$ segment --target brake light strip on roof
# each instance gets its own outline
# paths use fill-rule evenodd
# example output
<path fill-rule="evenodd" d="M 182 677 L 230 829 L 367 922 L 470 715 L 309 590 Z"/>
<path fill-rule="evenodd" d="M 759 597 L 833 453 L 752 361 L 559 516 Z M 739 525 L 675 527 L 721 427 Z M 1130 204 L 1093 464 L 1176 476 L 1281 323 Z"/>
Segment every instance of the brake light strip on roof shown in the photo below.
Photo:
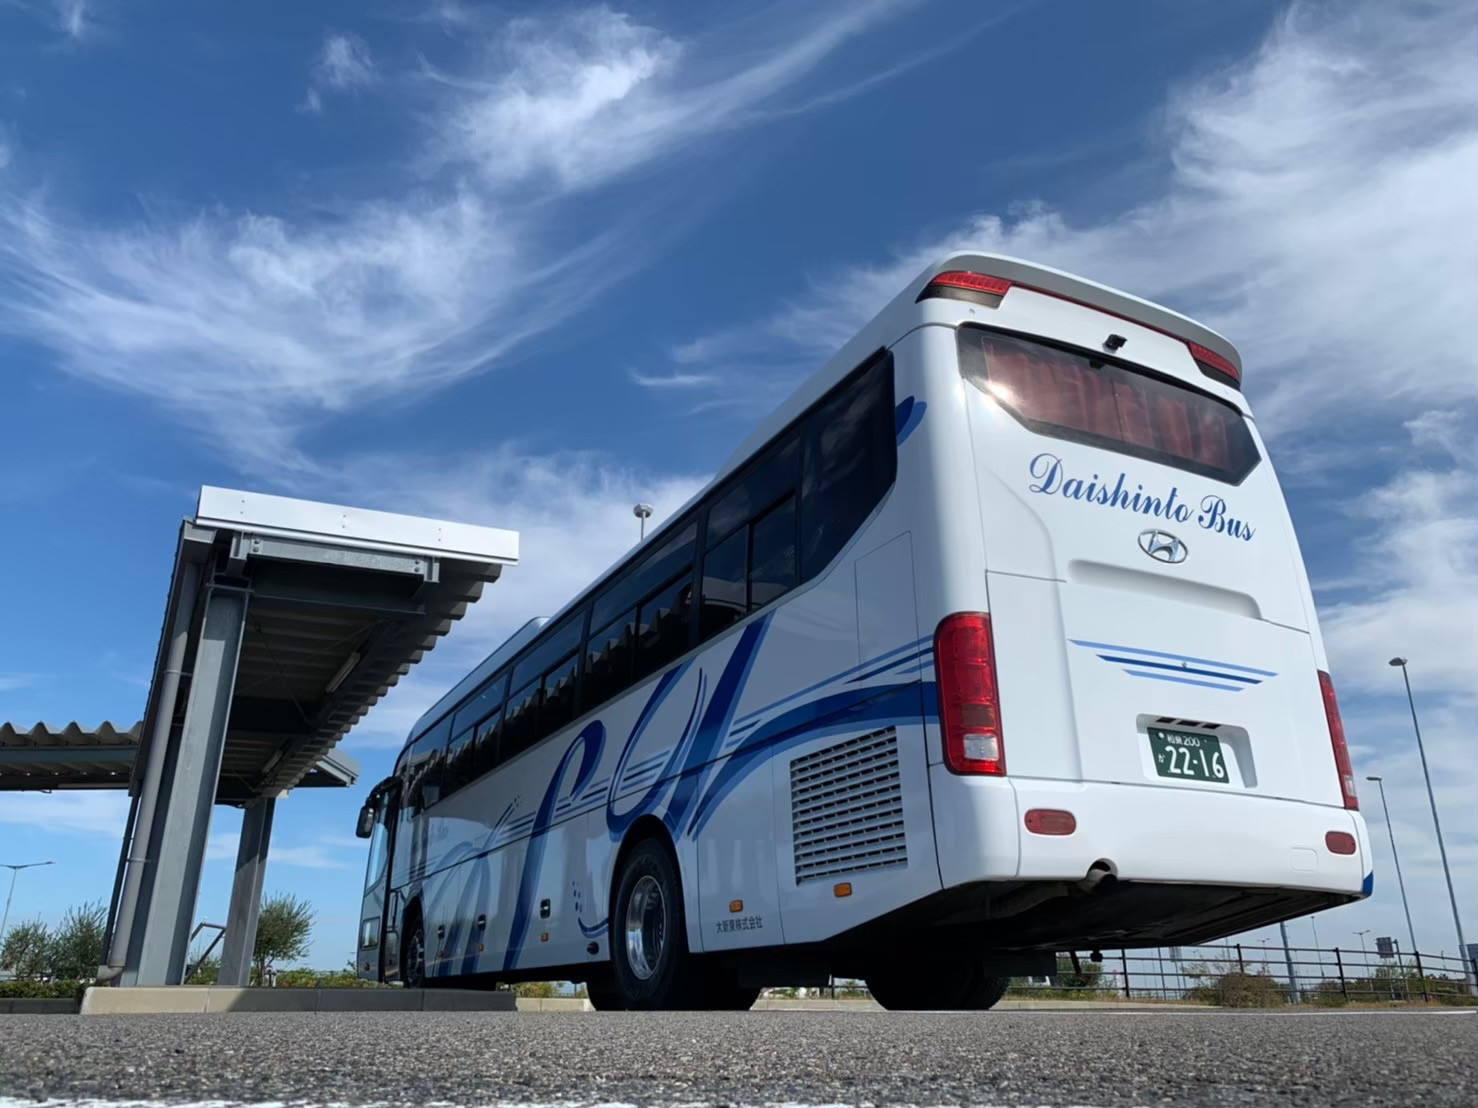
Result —
<path fill-rule="evenodd" d="M 965 271 L 945 271 L 932 278 L 918 297 L 919 301 L 936 296 L 963 293 L 970 299 L 976 299 L 990 307 L 996 307 L 1011 288 L 1018 287 L 1091 309 L 1160 333 L 1184 343 L 1203 374 L 1240 391 L 1241 385 L 1241 371 L 1233 362 L 1205 346 L 1150 323 L 1068 295 L 1004 278 Z"/>

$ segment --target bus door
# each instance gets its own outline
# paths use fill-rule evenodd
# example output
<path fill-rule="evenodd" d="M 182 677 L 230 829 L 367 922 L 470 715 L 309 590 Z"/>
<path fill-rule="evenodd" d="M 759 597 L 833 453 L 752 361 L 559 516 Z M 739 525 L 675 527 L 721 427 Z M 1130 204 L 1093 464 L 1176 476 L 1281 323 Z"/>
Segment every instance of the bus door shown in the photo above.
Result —
<path fill-rule="evenodd" d="M 357 944 L 356 966 L 359 977 L 381 981 L 384 977 L 383 954 L 387 928 L 394 926 L 387 916 L 390 863 L 399 809 L 401 780 L 391 776 L 377 785 L 361 809 L 356 830 L 357 836 L 370 841 Z"/>

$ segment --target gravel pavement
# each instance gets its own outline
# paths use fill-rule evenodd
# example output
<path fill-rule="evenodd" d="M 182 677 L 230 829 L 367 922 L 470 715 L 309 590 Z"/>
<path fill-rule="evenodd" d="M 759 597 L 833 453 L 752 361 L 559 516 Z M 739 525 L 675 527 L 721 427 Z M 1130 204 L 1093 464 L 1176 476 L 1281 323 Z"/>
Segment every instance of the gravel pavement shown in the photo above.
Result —
<path fill-rule="evenodd" d="M 1169 1014 L 1026 1012 L 931 1014 L 761 1011 L 746 1013 L 465 1013 L 241 1014 L 197 1016 L 0 1016 L 0 1098 L 340 1103 L 344 1104 L 441 1102 L 469 1106 L 495 1103 L 770 1104 L 1024 1104 L 1045 1105 L 1318 1104 L 1478 1104 L 1478 1017 L 1472 1014 L 1184 1012 Z"/>

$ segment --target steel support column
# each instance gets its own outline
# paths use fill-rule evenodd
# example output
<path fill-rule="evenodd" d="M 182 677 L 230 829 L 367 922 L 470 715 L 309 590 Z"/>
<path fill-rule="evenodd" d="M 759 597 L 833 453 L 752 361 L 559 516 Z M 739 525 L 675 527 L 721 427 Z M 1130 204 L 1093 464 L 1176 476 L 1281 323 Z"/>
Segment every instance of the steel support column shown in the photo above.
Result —
<path fill-rule="evenodd" d="M 184 719 L 176 742 L 168 752 L 169 772 L 154 828 L 138 827 L 135 836 L 148 833 L 152 856 L 147 893 L 139 901 L 132 944 L 121 982 L 125 985 L 181 985 L 219 773 L 249 595 L 240 588 L 212 586 L 208 589 Z"/>
<path fill-rule="evenodd" d="M 247 986 L 249 982 L 276 798 L 265 798 L 248 806 L 244 812 L 218 979 L 220 985 Z"/>
<path fill-rule="evenodd" d="M 180 598 L 168 630 L 169 637 L 160 682 L 159 702 L 149 730 L 142 735 L 138 756 L 144 767 L 141 781 L 133 788 L 129 826 L 125 830 L 121 859 L 112 897 L 104 965 L 99 967 L 99 981 L 111 982 L 119 977 L 126 965 L 147 868 L 149 843 L 154 825 L 179 688 L 181 683 L 200 582 L 200 568 L 192 562 L 181 566 Z"/>

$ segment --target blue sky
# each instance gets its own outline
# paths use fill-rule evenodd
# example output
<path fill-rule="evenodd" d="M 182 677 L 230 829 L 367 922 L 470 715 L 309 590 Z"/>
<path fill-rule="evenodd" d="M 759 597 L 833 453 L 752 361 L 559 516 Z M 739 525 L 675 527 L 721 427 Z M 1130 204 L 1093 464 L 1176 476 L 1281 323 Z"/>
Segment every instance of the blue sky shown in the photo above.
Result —
<path fill-rule="evenodd" d="M 1455 949 L 1400 681 L 1384 660 L 1409 655 L 1471 942 L 1478 941 L 1478 755 L 1478 474 L 1471 448 L 1478 422 L 1478 79 L 1471 12 L 1401 0 L 1299 5 L 1153 0 L 1132 4 L 880 0 L 810 3 L 481 4 L 417 0 L 277 5 L 0 1 L 0 405 L 6 437 L 0 480 L 0 719 L 132 723 L 142 712 L 178 522 L 207 482 L 509 527 L 523 532 L 523 562 L 346 741 L 372 783 L 419 712 L 523 619 L 554 609 L 633 541 L 635 499 L 670 511 L 700 484 L 751 426 L 927 262 L 957 246 L 1001 250 L 1066 268 L 1192 313 L 1231 337 L 1245 355 L 1248 390 L 1284 482 L 1309 563 L 1359 774 L 1384 774 L 1423 949 Z M 0 796 L 0 861 L 57 860 L 22 876 L 16 912 L 47 917 L 110 888 L 125 799 L 109 794 Z M 335 967 L 350 956 L 363 851 L 352 835 L 354 795 L 297 795 L 280 804 L 267 887 L 309 896 L 320 911 L 313 963 Z M 1354 947 L 1356 929 L 1403 935 L 1382 816 L 1365 788 L 1380 873 L 1374 900 L 1320 918 L 1320 939 Z M 218 810 L 198 918 L 223 917 L 238 813 Z"/>

